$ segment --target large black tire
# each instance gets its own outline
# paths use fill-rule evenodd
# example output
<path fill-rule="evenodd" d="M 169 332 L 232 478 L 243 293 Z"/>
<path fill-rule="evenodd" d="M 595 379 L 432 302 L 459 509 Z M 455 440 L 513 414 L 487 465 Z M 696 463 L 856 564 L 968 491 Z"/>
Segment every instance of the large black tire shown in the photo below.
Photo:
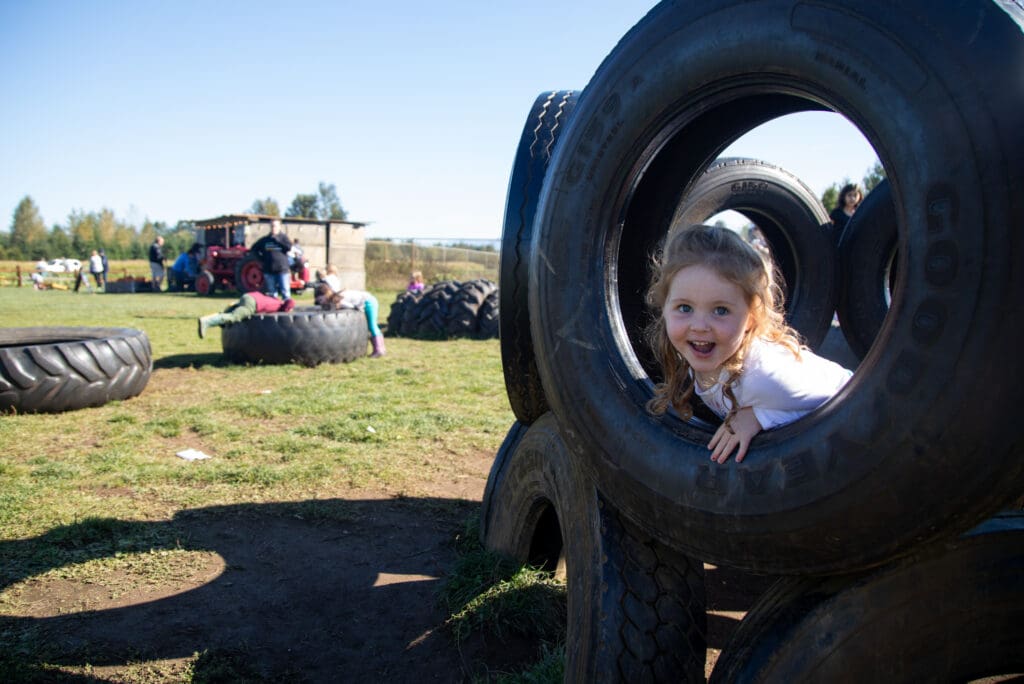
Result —
<path fill-rule="evenodd" d="M 544 184 L 551 156 L 576 104 L 579 92 L 566 90 L 541 93 L 534 102 L 522 131 L 511 174 L 505 210 L 499 272 L 499 291 L 502 299 L 499 318 L 502 360 L 506 387 L 512 409 L 517 419 L 527 425 L 549 410 L 536 364 L 530 330 L 530 314 L 528 297 L 530 250 L 537 204 Z"/>
<path fill-rule="evenodd" d="M 499 291 L 495 290 L 489 294 L 478 310 L 478 328 L 477 337 L 480 339 L 495 339 L 499 338 L 500 328 L 500 304 Z"/>
<path fill-rule="evenodd" d="M 459 291 L 462 284 L 458 281 L 445 281 L 435 284 L 426 291 L 417 304 L 413 323 L 411 327 L 413 332 L 405 333 L 421 339 L 448 339 L 447 326 L 452 297 Z"/>
<path fill-rule="evenodd" d="M 43 412 L 60 412 L 103 405 L 111 401 L 128 399 L 141 393 L 148 382 L 152 369 L 152 351 L 147 335 L 139 330 L 122 328 L 58 327 L 30 327 L 26 328 L 0 328 L 0 412 L 28 413 Z"/>
<path fill-rule="evenodd" d="M 485 546 L 520 562 L 555 570 L 564 565 L 568 591 L 567 658 L 565 680 L 569 682 L 704 681 L 706 618 L 702 564 L 671 550 L 634 527 L 600 502 L 592 481 L 566 448 L 553 415 L 545 414 L 528 427 L 515 422 L 492 467 L 484 497 L 482 531 Z"/>
<path fill-rule="evenodd" d="M 312 367 L 322 363 L 350 362 L 366 355 L 369 336 L 365 315 L 362 311 L 349 309 L 327 311 L 316 308 L 305 308 L 286 313 L 259 314 L 238 323 L 222 326 L 222 346 L 225 357 L 236 363 L 296 364 Z"/>
<path fill-rule="evenodd" d="M 777 583 L 750 609 L 716 664 L 710 682 L 879 682 L 896 683 L 990 681 L 1005 681 L 1002 676 L 1024 673 L 1024 517 L 1018 513 L 999 516 L 961 537 L 874 572 L 852 578 L 786 578 Z"/>
<path fill-rule="evenodd" d="M 882 328 L 889 309 L 896 272 L 898 233 L 896 211 L 889 182 L 884 178 L 864 199 L 842 233 L 839 243 L 840 265 L 843 275 L 836 309 L 843 334 L 852 351 L 861 359 L 865 356 Z"/>
<path fill-rule="evenodd" d="M 387 320 L 387 335 L 396 337 L 404 334 L 409 335 L 411 331 L 406 331 L 404 321 L 408 309 L 415 307 L 422 293 L 405 291 L 401 293 L 397 296 L 395 301 L 391 306 Z"/>
<path fill-rule="evenodd" d="M 448 337 L 476 337 L 479 330 L 479 323 L 478 316 L 480 307 L 489 295 L 497 289 L 495 284 L 487 279 L 475 279 L 462 283 L 460 288 L 453 296 L 450 303 L 446 325 Z"/>
<path fill-rule="evenodd" d="M 1024 242 L 1016 236 L 1024 222 L 1024 125 L 1024 83 L 1008 65 L 1024 62 L 1023 9 L 1012 3 L 968 2 L 937 7 L 926 0 L 837 2 L 707 0 L 699 3 L 662 3 L 623 38 L 586 87 L 551 162 L 535 225 L 529 292 L 532 339 L 545 393 L 573 451 L 592 466 L 600 490 L 622 510 L 692 556 L 762 574 L 834 573 L 872 566 L 910 551 L 915 545 L 965 531 L 1024 491 L 1023 424 L 1014 414 L 1024 398 L 1020 319 L 1012 310 L 1024 296 Z M 643 410 L 653 388 L 631 341 L 647 315 L 643 302 L 649 256 L 661 241 L 686 188 L 727 145 L 752 127 L 781 114 L 830 107 L 856 122 L 880 155 L 900 211 L 900 260 L 893 307 L 873 347 L 844 391 L 808 417 L 757 437 L 743 463 L 710 464 L 706 447 L 711 431 L 668 415 L 654 419 Z"/>
<path fill-rule="evenodd" d="M 759 228 L 768 242 L 773 261 L 782 275 L 788 323 L 799 331 L 810 348 L 818 348 L 829 330 L 835 309 L 837 261 L 828 213 L 810 188 L 786 170 L 759 160 L 739 158 L 721 158 L 712 164 L 687 192 L 682 204 L 676 211 L 672 225 L 678 227 L 704 222 L 715 214 L 728 210 L 737 211 Z"/>

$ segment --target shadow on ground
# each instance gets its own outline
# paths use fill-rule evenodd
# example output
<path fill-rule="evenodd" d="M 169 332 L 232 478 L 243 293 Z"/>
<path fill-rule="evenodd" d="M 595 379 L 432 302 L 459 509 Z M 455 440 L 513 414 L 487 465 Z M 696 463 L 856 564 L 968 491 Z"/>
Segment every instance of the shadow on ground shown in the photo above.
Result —
<path fill-rule="evenodd" d="M 333 500 L 310 502 L 221 506 L 183 511 L 167 522 L 146 523 L 95 519 L 51 530 L 38 538 L 0 542 L 1 589 L 27 579 L 17 616 L 0 615 L 0 652 L 17 666 L 16 674 L 47 681 L 96 681 L 91 677 L 42 672 L 39 658 L 56 665 L 101 667 L 202 655 L 193 663 L 195 681 L 462 681 L 474 655 L 455 648 L 445 632 L 438 631 L 445 617 L 435 595 L 457 554 L 452 543 L 469 516 L 477 512 L 479 503 L 447 499 L 393 499 L 364 501 Z M 30 579 L 67 561 L 47 560 L 73 557 L 75 563 L 118 553 L 120 539 L 159 540 L 153 548 L 212 551 L 217 564 L 213 577 L 198 585 L 174 586 L 141 602 L 115 597 L 100 602 L 101 609 L 61 614 L 55 596 L 82 587 L 51 576 L 38 581 Z"/>

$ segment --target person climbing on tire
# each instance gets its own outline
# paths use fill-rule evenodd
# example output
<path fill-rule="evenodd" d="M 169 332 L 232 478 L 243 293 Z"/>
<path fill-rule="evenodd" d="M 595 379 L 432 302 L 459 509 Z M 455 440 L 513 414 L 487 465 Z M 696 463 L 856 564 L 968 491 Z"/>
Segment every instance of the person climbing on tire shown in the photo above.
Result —
<path fill-rule="evenodd" d="M 291 297 L 290 288 L 290 270 L 288 254 L 292 248 L 292 244 L 288 236 L 281 231 L 280 221 L 276 220 L 271 224 L 271 232 L 258 240 L 251 246 L 251 251 L 261 259 L 262 267 L 265 283 L 264 287 L 268 293 L 280 295 L 282 300 L 287 300 Z"/>
<path fill-rule="evenodd" d="M 289 312 L 294 309 L 295 303 L 293 299 L 287 298 L 282 301 L 273 296 L 254 291 L 243 294 L 238 301 L 220 313 L 203 316 L 198 319 L 198 334 L 200 338 L 205 338 L 207 330 L 212 327 L 241 322 L 259 313 Z"/>
<path fill-rule="evenodd" d="M 377 322 L 377 314 L 379 307 L 376 297 L 367 291 L 348 289 L 343 286 L 339 277 L 337 267 L 330 263 L 326 268 L 326 274 L 315 290 L 315 303 L 325 310 L 346 309 L 355 309 L 364 311 L 373 347 L 371 358 L 380 358 L 386 354 L 383 334 Z"/>
<path fill-rule="evenodd" d="M 671 405 L 685 420 L 692 416 L 691 399 L 695 393 L 723 422 L 708 444 L 711 460 L 723 464 L 735 449 L 737 462 L 742 461 L 754 436 L 760 431 L 793 422 L 833 397 L 851 377 L 853 372 L 802 347 L 797 333 L 785 323 L 772 270 L 761 256 L 734 231 L 723 227 L 692 225 L 671 236 L 653 276 L 646 300 L 660 314 L 648 329 L 648 338 L 664 372 L 665 381 L 655 386 L 655 395 L 648 403 L 648 410 L 655 415 L 664 414 Z"/>

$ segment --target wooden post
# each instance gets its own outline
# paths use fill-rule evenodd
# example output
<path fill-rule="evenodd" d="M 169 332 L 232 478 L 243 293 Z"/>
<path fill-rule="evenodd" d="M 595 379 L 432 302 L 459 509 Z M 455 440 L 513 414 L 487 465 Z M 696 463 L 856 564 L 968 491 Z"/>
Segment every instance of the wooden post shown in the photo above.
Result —
<path fill-rule="evenodd" d="M 19 263 L 16 266 L 16 275 L 17 287 L 22 287 L 22 272 Z"/>

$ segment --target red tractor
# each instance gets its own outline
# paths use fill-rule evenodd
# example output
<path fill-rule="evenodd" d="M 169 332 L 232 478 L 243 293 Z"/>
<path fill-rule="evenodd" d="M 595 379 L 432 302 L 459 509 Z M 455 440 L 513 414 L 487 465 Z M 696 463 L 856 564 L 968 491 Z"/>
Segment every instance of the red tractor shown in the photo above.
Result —
<path fill-rule="evenodd" d="M 263 291 L 264 279 L 261 262 L 257 255 L 251 253 L 245 243 L 245 227 L 197 226 L 197 242 L 204 246 L 200 256 L 200 263 L 195 285 L 196 293 L 202 296 L 209 295 L 218 290 L 234 289 L 240 292 Z M 303 290 L 310 281 L 308 262 L 300 258 L 300 263 L 292 265 L 290 288 L 296 292 Z"/>

